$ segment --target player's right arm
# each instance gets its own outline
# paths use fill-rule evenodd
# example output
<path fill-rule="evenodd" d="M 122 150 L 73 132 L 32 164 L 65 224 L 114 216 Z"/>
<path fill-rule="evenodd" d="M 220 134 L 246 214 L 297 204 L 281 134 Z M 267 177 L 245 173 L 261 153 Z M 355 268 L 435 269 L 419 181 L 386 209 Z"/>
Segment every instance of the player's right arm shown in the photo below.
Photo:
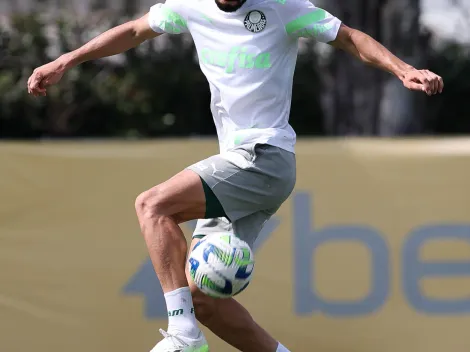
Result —
<path fill-rule="evenodd" d="M 45 96 L 47 87 L 55 84 L 59 82 L 66 71 L 85 62 L 111 56 L 122 53 L 138 46 L 147 40 L 152 39 L 164 33 L 179 34 L 187 31 L 187 22 L 180 13 L 185 10 L 181 5 L 181 0 L 167 0 L 165 4 L 160 3 L 152 7 L 149 13 L 138 19 L 122 24 L 107 31 L 96 37 L 81 47 L 73 51 L 63 55 L 53 61 L 34 70 L 28 81 L 28 92 L 35 96 Z"/>
<path fill-rule="evenodd" d="M 138 46 L 147 40 L 154 38 L 160 34 L 152 30 L 149 25 L 148 18 L 149 14 L 138 19 L 122 24 L 107 31 L 98 36 L 78 49 L 62 56 L 58 61 L 67 69 L 69 69 L 85 62 L 111 56 L 122 53 Z"/>
<path fill-rule="evenodd" d="M 73 51 L 63 55 L 54 61 L 35 69 L 28 81 L 28 92 L 34 96 L 46 95 L 46 87 L 58 83 L 66 71 L 78 65 L 88 61 L 111 56 L 124 52 L 136 47 L 145 41 L 154 38 L 160 34 L 155 32 L 150 26 L 148 18 L 149 14 L 138 19 L 122 24 L 107 31 L 96 37 L 81 47 Z"/>

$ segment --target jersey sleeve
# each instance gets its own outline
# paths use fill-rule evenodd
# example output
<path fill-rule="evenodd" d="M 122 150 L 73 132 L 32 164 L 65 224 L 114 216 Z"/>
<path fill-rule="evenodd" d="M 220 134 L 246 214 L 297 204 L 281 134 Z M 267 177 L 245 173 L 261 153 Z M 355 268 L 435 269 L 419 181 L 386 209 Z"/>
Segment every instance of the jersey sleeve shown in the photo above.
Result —
<path fill-rule="evenodd" d="M 164 3 L 158 3 L 150 8 L 148 19 L 150 27 L 156 32 L 159 33 L 180 34 L 189 32 L 187 22 L 187 6 L 184 7 L 181 0 L 168 0 Z"/>
<path fill-rule="evenodd" d="M 339 29 L 341 25 L 341 21 L 326 11 L 313 5 L 309 0 L 286 0 L 281 12 L 286 31 L 289 36 L 300 38 L 313 38 L 320 42 L 327 43 L 336 39 Z"/>

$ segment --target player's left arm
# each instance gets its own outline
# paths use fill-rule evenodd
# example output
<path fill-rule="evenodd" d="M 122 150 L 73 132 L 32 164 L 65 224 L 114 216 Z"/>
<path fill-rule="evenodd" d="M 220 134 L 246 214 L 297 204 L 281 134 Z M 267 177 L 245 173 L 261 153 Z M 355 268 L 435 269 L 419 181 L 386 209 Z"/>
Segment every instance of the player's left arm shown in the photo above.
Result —
<path fill-rule="evenodd" d="M 391 73 L 401 80 L 406 88 L 416 91 L 422 91 L 429 95 L 433 95 L 438 93 L 442 93 L 444 86 L 443 78 L 428 70 L 419 70 L 404 62 L 394 55 L 380 43 L 365 33 L 341 24 L 336 39 L 328 43 L 334 47 L 345 51 L 353 55 L 359 59 L 364 63 Z"/>

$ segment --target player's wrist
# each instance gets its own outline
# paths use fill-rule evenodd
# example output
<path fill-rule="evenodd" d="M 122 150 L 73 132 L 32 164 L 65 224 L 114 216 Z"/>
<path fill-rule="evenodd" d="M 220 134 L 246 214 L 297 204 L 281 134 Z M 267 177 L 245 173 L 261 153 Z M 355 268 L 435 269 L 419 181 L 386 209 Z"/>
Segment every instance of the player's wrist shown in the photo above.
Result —
<path fill-rule="evenodd" d="M 79 63 L 76 56 L 73 52 L 65 54 L 62 55 L 56 60 L 60 70 L 64 72 L 78 65 Z"/>
<path fill-rule="evenodd" d="M 407 64 L 403 64 L 395 70 L 394 74 L 401 80 L 403 81 L 405 79 L 409 72 L 415 71 L 417 70 L 416 68 L 412 66 Z"/>

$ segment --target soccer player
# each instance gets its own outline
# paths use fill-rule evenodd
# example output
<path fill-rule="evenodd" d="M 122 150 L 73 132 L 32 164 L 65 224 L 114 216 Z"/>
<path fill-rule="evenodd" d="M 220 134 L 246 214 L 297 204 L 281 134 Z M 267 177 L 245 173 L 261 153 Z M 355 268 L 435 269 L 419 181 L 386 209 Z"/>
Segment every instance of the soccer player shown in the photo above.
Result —
<path fill-rule="evenodd" d="M 204 236 L 213 232 L 231 232 L 252 245 L 266 221 L 276 212 L 293 190 L 296 181 L 295 134 L 289 123 L 293 77 L 300 37 L 311 38 L 349 52 L 363 62 L 393 74 L 409 89 L 432 95 L 443 92 L 443 79 L 430 71 L 417 69 L 403 62 L 371 37 L 342 23 L 338 18 L 304 0 L 168 0 L 163 4 L 155 4 L 144 17 L 118 26 L 102 34 L 83 46 L 35 70 L 28 81 L 28 91 L 35 96 L 46 95 L 47 87 L 59 82 L 66 71 L 83 62 L 122 53 L 164 33 L 175 34 L 190 33 L 195 43 L 201 69 L 208 80 L 212 97 L 210 104 L 220 144 L 220 153 L 190 166 L 173 177 L 138 196 L 135 205 L 142 233 L 159 280 L 164 291 L 168 311 L 183 312 L 170 315 L 167 331 L 160 330 L 165 338 L 154 347 L 153 352 L 201 352 L 209 350 L 207 342 L 197 323 L 196 318 L 224 341 L 244 352 L 279 352 L 288 351 L 253 320 L 249 313 L 234 299 L 213 299 L 199 292 L 185 269 L 188 248 L 179 224 L 194 219 L 199 219 L 193 238 L 191 248 Z"/>

